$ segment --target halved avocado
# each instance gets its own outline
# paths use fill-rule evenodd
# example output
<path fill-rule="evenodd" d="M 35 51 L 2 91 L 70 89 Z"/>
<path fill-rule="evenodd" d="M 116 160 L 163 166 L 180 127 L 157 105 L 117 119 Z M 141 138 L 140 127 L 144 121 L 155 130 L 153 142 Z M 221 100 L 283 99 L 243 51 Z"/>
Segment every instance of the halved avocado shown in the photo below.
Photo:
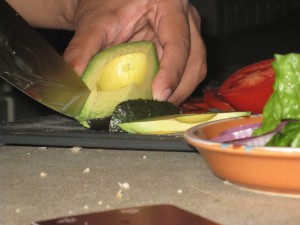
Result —
<path fill-rule="evenodd" d="M 138 41 L 117 45 L 102 51 L 94 56 L 90 61 L 85 71 L 82 76 L 82 79 L 91 91 L 91 93 L 86 102 L 81 113 L 76 118 L 84 127 L 89 127 L 88 122 L 89 120 L 99 118 L 105 118 L 110 116 L 118 104 L 130 99 L 152 99 L 152 82 L 159 68 L 159 62 L 154 44 L 150 41 Z"/>
<path fill-rule="evenodd" d="M 193 114 L 183 114 L 164 116 L 153 118 L 117 124 L 121 129 L 129 133 L 150 134 L 164 134 L 181 133 L 185 131 L 193 126 L 204 123 L 228 118 L 244 116 L 250 115 L 250 112 L 225 112 L 221 113 L 215 113 Z"/>

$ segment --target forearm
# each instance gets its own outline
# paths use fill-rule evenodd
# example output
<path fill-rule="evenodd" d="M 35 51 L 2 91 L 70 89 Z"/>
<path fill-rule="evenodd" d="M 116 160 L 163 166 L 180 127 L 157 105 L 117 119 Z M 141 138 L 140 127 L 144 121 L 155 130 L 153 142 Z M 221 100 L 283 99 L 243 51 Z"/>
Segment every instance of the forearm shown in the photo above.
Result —
<path fill-rule="evenodd" d="M 71 30 L 75 28 L 73 28 L 73 18 L 76 6 L 76 0 L 17 0 L 6 0 L 23 18 L 33 26 L 46 28 L 65 29 Z"/>

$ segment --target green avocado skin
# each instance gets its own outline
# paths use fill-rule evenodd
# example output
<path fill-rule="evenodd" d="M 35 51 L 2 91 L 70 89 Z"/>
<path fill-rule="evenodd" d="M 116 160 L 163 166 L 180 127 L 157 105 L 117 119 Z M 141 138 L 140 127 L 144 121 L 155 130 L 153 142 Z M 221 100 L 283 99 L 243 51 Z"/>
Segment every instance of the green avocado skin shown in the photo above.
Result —
<path fill-rule="evenodd" d="M 253 134 L 254 136 L 258 135 L 262 135 L 271 131 L 275 129 L 279 125 L 282 120 L 300 120 L 300 54 L 294 53 L 288 53 L 290 54 L 283 55 L 275 54 L 275 60 L 273 63 L 273 67 L 275 71 L 275 81 L 273 86 L 274 90 L 263 110 L 263 121 L 261 127 L 255 130 Z"/>
<path fill-rule="evenodd" d="M 111 116 L 112 117 L 100 118 L 91 120 L 87 123 L 89 123 L 91 129 L 98 130 L 114 132 L 124 132 L 117 124 L 123 123 L 154 117 L 177 114 L 181 113 L 180 108 L 171 103 L 166 101 L 162 101 L 141 99 L 136 99 L 134 100 L 130 100 L 120 103 L 115 109 Z"/>

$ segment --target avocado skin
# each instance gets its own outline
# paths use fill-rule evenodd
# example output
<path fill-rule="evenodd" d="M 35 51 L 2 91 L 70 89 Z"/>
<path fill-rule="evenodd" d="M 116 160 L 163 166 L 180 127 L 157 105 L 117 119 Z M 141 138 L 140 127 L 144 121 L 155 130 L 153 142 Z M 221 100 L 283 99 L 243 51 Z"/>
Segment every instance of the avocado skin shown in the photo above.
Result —
<path fill-rule="evenodd" d="M 177 114 L 181 113 L 180 108 L 169 102 L 165 101 L 150 100 L 140 99 L 136 99 L 130 100 L 118 104 L 111 116 L 111 117 L 100 118 L 89 120 L 88 123 L 91 129 L 103 131 L 118 132 L 125 132 L 116 124 L 122 123 L 159 116 Z"/>
<path fill-rule="evenodd" d="M 94 130 L 103 131 L 108 131 L 109 129 L 109 127 L 111 116 L 108 117 L 92 119 L 88 120 L 87 123 L 90 129 Z"/>
<path fill-rule="evenodd" d="M 109 128 L 109 131 L 114 132 L 125 132 L 116 124 L 122 123 L 129 122 L 137 120 L 166 115 L 176 114 L 180 113 L 180 109 L 171 103 L 166 101 L 149 100 L 139 99 L 134 100 L 130 100 L 120 103 L 116 108 L 111 117 Z"/>

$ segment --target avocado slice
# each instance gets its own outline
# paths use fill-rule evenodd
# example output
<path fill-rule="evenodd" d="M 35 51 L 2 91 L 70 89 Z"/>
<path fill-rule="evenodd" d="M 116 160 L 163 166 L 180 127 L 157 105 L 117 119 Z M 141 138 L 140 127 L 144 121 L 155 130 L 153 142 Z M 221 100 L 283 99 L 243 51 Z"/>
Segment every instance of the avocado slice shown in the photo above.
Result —
<path fill-rule="evenodd" d="M 134 121 L 141 119 L 149 118 L 154 117 L 165 115 L 177 114 L 181 113 L 180 108 L 176 106 L 170 102 L 166 101 L 148 100 L 136 99 L 138 100 L 129 100 L 125 102 L 120 103 L 116 108 L 111 117 L 109 131 L 114 132 L 120 132 L 124 131 L 117 124 Z"/>
<path fill-rule="evenodd" d="M 222 113 L 214 113 L 192 114 L 181 114 L 164 116 L 134 121 L 126 123 L 121 123 L 117 125 L 122 128 L 121 129 L 129 133 L 150 134 L 164 134 L 181 133 L 185 131 L 193 126 L 208 122 L 235 117 L 245 116 L 250 115 L 250 112 L 224 112 Z"/>
<path fill-rule="evenodd" d="M 82 76 L 82 79 L 91 91 L 91 92 L 80 114 L 75 118 L 84 126 L 89 128 L 88 120 L 99 118 L 105 118 L 111 116 L 111 115 L 118 104 L 130 99 L 152 99 L 152 82 L 159 68 L 159 62 L 154 44 L 150 41 L 138 41 L 117 45 L 104 50 L 97 54 L 91 59 Z"/>
<path fill-rule="evenodd" d="M 110 117 L 94 119 L 88 121 L 90 128 L 95 130 L 115 132 L 125 132 L 117 124 L 121 123 L 129 122 L 147 118 L 160 116 L 165 115 L 177 114 L 181 113 L 180 108 L 171 103 L 167 101 L 161 101 L 145 99 L 135 99 L 133 100 L 129 100 L 121 103 L 116 107 L 114 111 Z"/>

